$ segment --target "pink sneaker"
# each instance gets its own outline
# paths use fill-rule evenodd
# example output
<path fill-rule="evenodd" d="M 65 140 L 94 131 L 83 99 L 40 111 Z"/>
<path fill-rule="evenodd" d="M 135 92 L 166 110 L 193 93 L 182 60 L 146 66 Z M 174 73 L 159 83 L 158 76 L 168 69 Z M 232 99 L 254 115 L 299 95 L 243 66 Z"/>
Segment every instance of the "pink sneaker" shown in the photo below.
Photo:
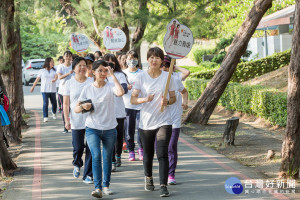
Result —
<path fill-rule="evenodd" d="M 139 148 L 138 150 L 139 160 L 142 161 L 143 159 L 143 148 Z"/>
<path fill-rule="evenodd" d="M 176 181 L 174 176 L 170 175 L 168 177 L 168 184 L 171 185 L 176 185 Z"/>
<path fill-rule="evenodd" d="M 130 151 L 132 152 L 129 152 L 129 161 L 135 161 L 135 155 L 134 151 Z"/>

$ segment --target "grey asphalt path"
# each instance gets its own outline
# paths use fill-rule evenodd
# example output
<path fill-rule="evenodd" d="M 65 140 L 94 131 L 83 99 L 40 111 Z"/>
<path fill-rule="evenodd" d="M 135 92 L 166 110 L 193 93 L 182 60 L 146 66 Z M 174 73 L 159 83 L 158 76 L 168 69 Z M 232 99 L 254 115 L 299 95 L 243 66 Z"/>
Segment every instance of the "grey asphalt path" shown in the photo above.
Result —
<path fill-rule="evenodd" d="M 40 198 L 33 198 L 34 159 L 35 153 L 35 135 L 38 131 L 36 127 L 36 120 L 33 114 L 29 122 L 30 128 L 23 133 L 23 148 L 20 157 L 17 162 L 20 171 L 15 174 L 14 180 L 3 195 L 3 199 L 8 200 L 57 199 L 71 200 L 94 199 L 90 194 L 93 189 L 93 185 L 87 185 L 82 182 L 81 177 L 78 179 L 73 178 L 71 133 L 65 134 L 62 133 L 63 127 L 60 115 L 57 120 L 51 120 L 47 123 L 42 123 L 42 98 L 39 92 L 39 88 L 32 94 L 28 93 L 30 87 L 24 87 L 25 97 L 25 106 L 27 110 L 36 112 L 41 124 L 40 130 L 41 140 L 41 189 Z M 176 175 L 177 185 L 168 187 L 171 194 L 170 199 L 187 199 L 191 200 L 206 199 L 284 199 L 284 196 L 274 196 L 270 194 L 247 194 L 233 195 L 226 192 L 224 188 L 225 181 L 230 177 L 238 177 L 243 183 L 247 178 L 256 179 L 263 179 L 262 175 L 257 173 L 252 169 L 243 166 L 219 154 L 215 151 L 201 145 L 191 137 L 181 133 L 179 145 L 179 160 Z M 110 187 L 115 193 L 110 196 L 104 196 L 104 199 L 122 199 L 127 200 L 150 199 L 159 199 L 159 192 L 158 163 L 156 159 L 154 161 L 154 181 L 156 189 L 152 192 L 148 192 L 144 191 L 144 179 L 142 161 L 128 162 L 128 154 L 123 154 L 122 161 L 122 167 L 118 168 L 118 171 L 113 173 Z"/>

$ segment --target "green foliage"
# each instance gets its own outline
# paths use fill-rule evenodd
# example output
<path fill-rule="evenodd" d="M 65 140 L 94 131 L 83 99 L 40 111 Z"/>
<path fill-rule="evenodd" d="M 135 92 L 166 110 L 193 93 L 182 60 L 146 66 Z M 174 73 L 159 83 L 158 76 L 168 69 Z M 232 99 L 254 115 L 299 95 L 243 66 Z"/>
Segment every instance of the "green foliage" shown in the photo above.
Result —
<path fill-rule="evenodd" d="M 237 82 L 241 82 L 249 80 L 249 79 L 257 77 L 285 66 L 289 64 L 290 60 L 291 52 L 291 50 L 287 50 L 279 53 L 275 53 L 272 55 L 258 60 L 240 63 L 238 65 L 231 79 L 232 81 Z"/>
<path fill-rule="evenodd" d="M 69 17 L 64 17 L 64 15 L 59 12 L 61 10 L 61 6 L 59 2 L 55 2 L 47 0 L 38 1 L 34 0 L 26 0 L 20 8 L 21 22 L 21 28 L 20 28 L 22 47 L 22 56 L 25 61 L 29 59 L 40 58 L 52 57 L 56 57 L 58 53 L 62 54 L 66 49 L 68 47 L 69 35 L 71 31 L 69 27 L 67 27 L 66 21 Z"/>
<path fill-rule="evenodd" d="M 289 64 L 290 60 L 291 52 L 291 50 L 286 50 L 286 51 L 278 53 L 276 53 L 271 56 L 266 57 L 258 60 L 246 62 L 239 63 L 232 77 L 231 76 L 231 81 L 236 82 L 243 82 L 253 78 L 258 77 L 264 74 L 275 70 L 285 66 Z M 194 79 L 192 78 L 205 79 L 211 79 L 215 74 L 217 70 L 218 69 L 214 68 L 209 70 L 209 69 L 192 73 L 192 71 L 190 77 L 188 78 Z"/>
<path fill-rule="evenodd" d="M 221 64 L 224 59 L 226 55 L 226 52 L 221 52 L 223 53 L 218 54 L 215 56 L 214 57 L 212 60 L 212 62 L 214 62 L 220 64 Z"/>
<path fill-rule="evenodd" d="M 269 88 L 262 86 L 255 86 L 243 85 L 236 83 L 229 83 L 227 87 L 221 97 L 218 104 L 224 107 L 229 110 L 239 111 L 250 114 L 267 119 L 270 123 L 274 125 L 285 126 L 287 118 L 287 93 L 279 92 L 275 89 Z M 185 81 L 185 86 L 189 93 L 189 99 L 194 100 L 198 99 L 201 95 L 210 81 L 206 80 L 191 79 Z"/>
<path fill-rule="evenodd" d="M 198 66 L 179 66 L 185 68 L 189 70 L 191 74 L 197 72 L 201 72 L 213 69 L 218 69 L 219 67 L 220 66 L 216 63 L 210 62 L 203 62 Z"/>
<path fill-rule="evenodd" d="M 193 53 L 193 60 L 198 64 L 202 63 L 203 61 L 203 55 L 207 55 L 212 54 L 216 51 L 212 48 L 208 48 L 206 49 L 200 48 L 195 49 L 192 53 Z"/>

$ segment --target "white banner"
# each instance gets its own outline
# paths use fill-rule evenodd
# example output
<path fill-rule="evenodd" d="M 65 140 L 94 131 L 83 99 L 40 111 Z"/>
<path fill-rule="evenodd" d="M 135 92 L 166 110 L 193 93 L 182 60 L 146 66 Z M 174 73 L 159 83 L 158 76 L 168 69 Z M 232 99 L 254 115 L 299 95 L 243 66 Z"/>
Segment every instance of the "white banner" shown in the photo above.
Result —
<path fill-rule="evenodd" d="M 194 40 L 193 35 L 190 29 L 186 26 L 182 24 L 180 24 L 178 20 L 174 19 L 172 19 L 170 23 L 167 26 L 167 33 L 165 34 L 164 41 L 164 49 L 167 54 L 172 58 L 177 59 L 183 58 L 189 53 L 192 48 Z"/>
<path fill-rule="evenodd" d="M 112 28 L 108 26 L 106 26 L 103 32 L 103 42 L 106 48 L 110 51 L 119 51 L 123 49 L 126 44 L 126 37 L 125 33 L 121 30 L 117 28 Z"/>
<path fill-rule="evenodd" d="M 71 45 L 74 50 L 78 52 L 82 52 L 87 50 L 89 46 L 89 40 L 85 35 L 79 34 L 73 34 L 75 33 L 71 34 Z"/>

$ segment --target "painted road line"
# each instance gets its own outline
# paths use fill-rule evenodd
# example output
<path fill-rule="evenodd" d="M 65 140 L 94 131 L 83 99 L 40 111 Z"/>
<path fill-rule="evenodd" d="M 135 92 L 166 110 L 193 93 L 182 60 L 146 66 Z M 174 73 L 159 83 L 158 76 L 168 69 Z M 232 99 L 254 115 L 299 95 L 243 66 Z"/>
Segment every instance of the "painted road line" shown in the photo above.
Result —
<path fill-rule="evenodd" d="M 35 144 L 34 163 L 34 171 L 32 187 L 32 200 L 41 200 L 42 198 L 42 192 L 41 187 L 42 175 L 41 170 L 42 172 L 41 163 L 41 145 L 40 126 L 40 119 L 37 111 L 32 110 L 35 116 L 36 127 L 35 130 Z"/>

